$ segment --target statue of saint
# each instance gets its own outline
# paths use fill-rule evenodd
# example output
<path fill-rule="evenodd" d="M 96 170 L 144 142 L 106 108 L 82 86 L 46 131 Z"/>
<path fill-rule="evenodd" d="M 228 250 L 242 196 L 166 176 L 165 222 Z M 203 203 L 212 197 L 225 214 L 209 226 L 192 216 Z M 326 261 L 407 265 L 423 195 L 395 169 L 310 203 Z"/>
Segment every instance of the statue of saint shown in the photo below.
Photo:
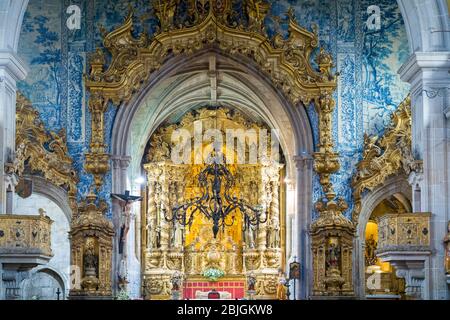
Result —
<path fill-rule="evenodd" d="M 252 271 L 247 277 L 247 281 L 248 291 L 255 291 L 256 285 L 257 280 L 255 275 Z"/>
<path fill-rule="evenodd" d="M 280 246 L 280 226 L 279 219 L 277 215 L 275 215 L 272 219 L 271 224 L 269 228 L 268 244 L 269 248 L 279 248 Z"/>
<path fill-rule="evenodd" d="M 88 238 L 85 244 L 85 248 L 83 256 L 83 264 L 84 272 L 85 276 L 90 276 L 97 277 L 98 259 L 98 258 L 95 252 L 95 240 L 90 238 Z"/>
<path fill-rule="evenodd" d="M 157 240 L 158 242 L 158 237 L 156 221 L 156 217 L 151 217 L 149 222 L 147 225 L 147 247 L 150 249 L 156 249 L 158 245 Z"/>
<path fill-rule="evenodd" d="M 245 242 L 248 248 L 253 249 L 256 247 L 256 228 L 251 226 L 252 225 L 248 225 L 247 230 L 245 230 L 244 236 Z"/>
<path fill-rule="evenodd" d="M 179 291 L 183 280 L 183 277 L 181 273 L 177 271 L 174 271 L 176 272 L 172 274 L 171 281 L 172 287 L 172 291 Z"/>
<path fill-rule="evenodd" d="M 228 253 L 228 273 L 231 274 L 236 274 L 237 272 L 237 262 L 238 250 L 239 250 L 235 243 L 234 245 L 233 243 L 231 250 Z"/>
<path fill-rule="evenodd" d="M 286 289 L 287 280 L 284 274 L 280 271 L 279 274 L 278 282 L 277 287 L 277 299 L 280 300 L 287 300 L 287 287 Z"/>
<path fill-rule="evenodd" d="M 377 248 L 377 242 L 375 241 L 374 236 L 372 233 L 369 238 L 369 239 L 366 240 L 366 244 L 365 259 L 366 266 L 371 266 L 376 265 L 377 261 L 377 256 L 376 258 L 375 252 Z"/>
<path fill-rule="evenodd" d="M 180 223 L 179 222 L 175 222 L 173 228 L 173 233 L 172 246 L 176 248 L 181 248 L 183 245 L 183 240 L 185 227 Z"/>
<path fill-rule="evenodd" d="M 328 247 L 327 250 L 327 255 L 326 260 L 327 268 L 334 269 L 340 269 L 339 262 L 340 264 L 340 252 L 341 254 L 340 246 L 336 243 L 334 242 L 330 242 Z"/>

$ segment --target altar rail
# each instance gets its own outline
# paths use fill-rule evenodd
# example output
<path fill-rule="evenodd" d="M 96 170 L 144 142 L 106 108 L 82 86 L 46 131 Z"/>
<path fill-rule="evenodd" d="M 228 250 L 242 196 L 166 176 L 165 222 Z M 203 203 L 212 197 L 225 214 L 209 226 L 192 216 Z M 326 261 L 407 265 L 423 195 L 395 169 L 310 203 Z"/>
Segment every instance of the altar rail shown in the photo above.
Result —
<path fill-rule="evenodd" d="M 27 215 L 11 215 L 0 215 L 0 253 L 5 254 L 35 254 L 52 257 L 51 242 L 51 226 L 53 222 L 50 218 L 44 215 L 31 216 Z"/>
<path fill-rule="evenodd" d="M 390 251 L 426 251 L 430 250 L 430 223 L 431 213 L 414 213 L 410 214 L 390 214 L 384 215 L 378 218 L 379 238 L 377 254 L 379 254 Z"/>

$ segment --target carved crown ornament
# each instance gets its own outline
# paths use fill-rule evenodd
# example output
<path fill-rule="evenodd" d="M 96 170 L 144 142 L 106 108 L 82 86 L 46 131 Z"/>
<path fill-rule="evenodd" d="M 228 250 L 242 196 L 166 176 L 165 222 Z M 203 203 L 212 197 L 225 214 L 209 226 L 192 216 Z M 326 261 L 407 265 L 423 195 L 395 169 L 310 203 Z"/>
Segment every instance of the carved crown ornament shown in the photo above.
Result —
<path fill-rule="evenodd" d="M 382 137 L 375 136 L 371 137 L 365 135 L 364 140 L 364 145 L 363 158 L 357 166 L 357 172 L 353 178 L 352 185 L 355 204 L 353 212 L 353 222 L 357 225 L 362 208 L 362 201 L 365 191 L 372 191 L 377 187 L 383 185 L 387 178 L 394 175 L 403 173 L 407 176 L 414 172 L 419 173 L 422 171 L 422 161 L 416 160 L 413 155 L 412 151 L 411 114 L 411 100 L 409 96 L 399 105 L 397 110 L 393 113 L 391 123 Z"/>
<path fill-rule="evenodd" d="M 242 14 L 235 11 L 231 0 L 220 1 L 214 0 L 197 1 L 193 0 L 153 1 L 153 14 L 159 22 L 158 29 L 151 37 L 145 32 L 137 36 L 133 36 L 133 13 L 129 14 L 122 25 L 108 33 L 103 30 L 104 49 L 98 48 L 90 57 L 90 72 L 85 79 L 85 85 L 90 93 L 89 108 L 92 115 L 92 134 L 90 151 L 86 156 L 85 170 L 94 175 L 95 184 L 99 189 L 103 183 L 103 177 L 109 169 L 109 159 L 104 140 L 104 122 L 103 115 L 109 103 L 116 105 L 130 101 L 134 93 L 140 90 L 151 74 L 158 70 L 171 58 L 178 55 L 188 56 L 205 49 L 218 50 L 228 55 L 239 56 L 254 62 L 260 69 L 287 98 L 295 106 L 301 102 L 306 106 L 313 102 L 319 115 L 320 129 L 320 142 L 317 148 L 315 169 L 321 176 L 321 181 L 326 193 L 333 193 L 330 176 L 340 168 L 338 154 L 333 151 L 332 128 L 332 116 L 335 106 L 332 95 L 337 85 L 337 77 L 332 73 L 333 57 L 322 48 L 316 58 L 318 70 L 311 64 L 311 54 L 319 46 L 317 28 L 311 32 L 299 26 L 291 8 L 287 14 L 289 36 L 285 39 L 279 32 L 269 39 L 264 22 L 268 14 L 271 5 L 261 0 L 245 0 Z M 188 10 L 181 10 L 181 5 Z"/>
<path fill-rule="evenodd" d="M 34 109 L 32 105 L 22 94 L 18 93 L 16 107 L 16 151 L 14 155 L 7 165 L 7 172 L 14 173 L 20 178 L 25 174 L 39 174 L 55 185 L 64 188 L 67 192 L 73 217 L 77 215 L 77 205 L 76 201 L 78 177 L 76 171 L 72 168 L 73 161 L 69 155 L 66 142 L 66 134 L 64 129 L 57 133 L 47 131 L 39 116 L 39 112 Z"/>

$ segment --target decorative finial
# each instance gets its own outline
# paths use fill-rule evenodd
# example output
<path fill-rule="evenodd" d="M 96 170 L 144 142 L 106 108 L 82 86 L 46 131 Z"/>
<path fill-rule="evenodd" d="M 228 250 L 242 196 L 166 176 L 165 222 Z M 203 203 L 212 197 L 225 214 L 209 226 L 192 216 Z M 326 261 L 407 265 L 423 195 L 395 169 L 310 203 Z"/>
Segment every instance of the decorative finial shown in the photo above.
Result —
<path fill-rule="evenodd" d="M 287 12 L 286 13 L 287 16 L 289 20 L 297 21 L 296 20 L 295 10 L 293 6 L 290 6 Z"/>
<path fill-rule="evenodd" d="M 101 34 L 103 38 L 107 36 L 106 35 L 108 34 L 108 32 L 105 27 L 101 24 L 99 24 L 98 27 Z"/>
<path fill-rule="evenodd" d="M 93 203 L 95 202 L 97 198 L 96 192 L 96 186 L 93 184 L 90 188 L 90 190 L 87 196 L 86 195 L 87 203 Z"/>

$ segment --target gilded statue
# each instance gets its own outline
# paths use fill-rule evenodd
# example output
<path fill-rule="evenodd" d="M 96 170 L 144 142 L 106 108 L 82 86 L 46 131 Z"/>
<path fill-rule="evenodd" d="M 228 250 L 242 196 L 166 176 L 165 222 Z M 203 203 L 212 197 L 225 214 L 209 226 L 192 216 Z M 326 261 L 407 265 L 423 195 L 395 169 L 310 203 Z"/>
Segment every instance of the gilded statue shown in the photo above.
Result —
<path fill-rule="evenodd" d="M 249 27 L 252 31 L 263 32 L 264 26 L 264 20 L 270 8 L 270 4 L 269 4 L 262 0 L 247 0 L 246 7 L 249 20 Z"/>
<path fill-rule="evenodd" d="M 176 271 L 172 274 L 171 279 L 172 291 L 179 291 L 181 287 L 183 280 L 183 274 L 178 271 Z"/>
<path fill-rule="evenodd" d="M 177 7 L 179 0 L 158 0 L 154 2 L 154 11 L 160 22 L 161 30 L 163 32 L 169 31 L 172 26 L 173 28 L 174 22 L 174 18 Z"/>
<path fill-rule="evenodd" d="M 330 242 L 327 249 L 327 254 L 326 259 L 327 269 L 340 269 L 340 259 L 341 249 L 338 243 L 334 242 L 335 241 L 330 241 Z"/>
<path fill-rule="evenodd" d="M 248 248 L 253 249 L 256 247 L 257 228 L 250 225 L 248 225 L 246 229 L 244 231 L 244 239 L 246 244 Z"/>
<path fill-rule="evenodd" d="M 277 293 L 276 295 L 278 300 L 287 300 L 287 285 L 288 281 L 282 271 L 280 271 L 279 274 L 278 282 L 277 287 Z"/>
<path fill-rule="evenodd" d="M 236 244 L 233 244 L 230 251 L 228 253 L 228 263 L 227 272 L 230 274 L 235 274 L 237 273 L 238 263 L 238 250 L 239 250 Z"/>
<path fill-rule="evenodd" d="M 158 237 L 159 229 L 157 224 L 157 220 L 156 216 L 152 216 L 148 218 L 147 231 L 147 247 L 150 249 L 154 249 L 158 248 Z"/>
<path fill-rule="evenodd" d="M 98 258 L 95 251 L 95 240 L 88 238 L 86 241 L 84 254 L 83 255 L 83 262 L 84 272 L 85 276 L 90 276 L 97 277 L 98 263 Z"/>
<path fill-rule="evenodd" d="M 365 260 L 366 266 L 371 266 L 376 265 L 377 261 L 377 257 L 375 253 L 375 252 L 377 248 L 377 243 L 374 238 L 374 236 L 372 233 L 369 238 L 366 241 Z"/>
<path fill-rule="evenodd" d="M 268 247 L 271 248 L 279 248 L 281 243 L 280 242 L 280 226 L 279 219 L 278 215 L 274 215 L 269 226 L 268 235 Z"/>
<path fill-rule="evenodd" d="M 247 290 L 250 291 L 254 291 L 256 290 L 256 286 L 257 280 L 255 275 L 252 271 L 251 273 L 247 275 Z"/>
<path fill-rule="evenodd" d="M 150 144 L 150 152 L 148 153 L 147 160 L 151 162 L 166 161 L 170 159 L 171 157 L 171 151 L 168 143 L 164 141 L 162 135 L 157 134 L 156 136 L 155 134 Z"/>
<path fill-rule="evenodd" d="M 448 232 L 445 238 L 444 242 L 446 246 L 445 251 L 445 271 L 447 275 L 450 275 L 450 220 L 447 227 L 448 231 Z"/>
<path fill-rule="evenodd" d="M 173 225 L 173 229 L 172 227 L 173 232 L 172 237 L 172 246 L 176 248 L 182 248 L 182 247 L 184 243 L 184 238 L 185 228 L 182 224 L 177 221 Z"/>

